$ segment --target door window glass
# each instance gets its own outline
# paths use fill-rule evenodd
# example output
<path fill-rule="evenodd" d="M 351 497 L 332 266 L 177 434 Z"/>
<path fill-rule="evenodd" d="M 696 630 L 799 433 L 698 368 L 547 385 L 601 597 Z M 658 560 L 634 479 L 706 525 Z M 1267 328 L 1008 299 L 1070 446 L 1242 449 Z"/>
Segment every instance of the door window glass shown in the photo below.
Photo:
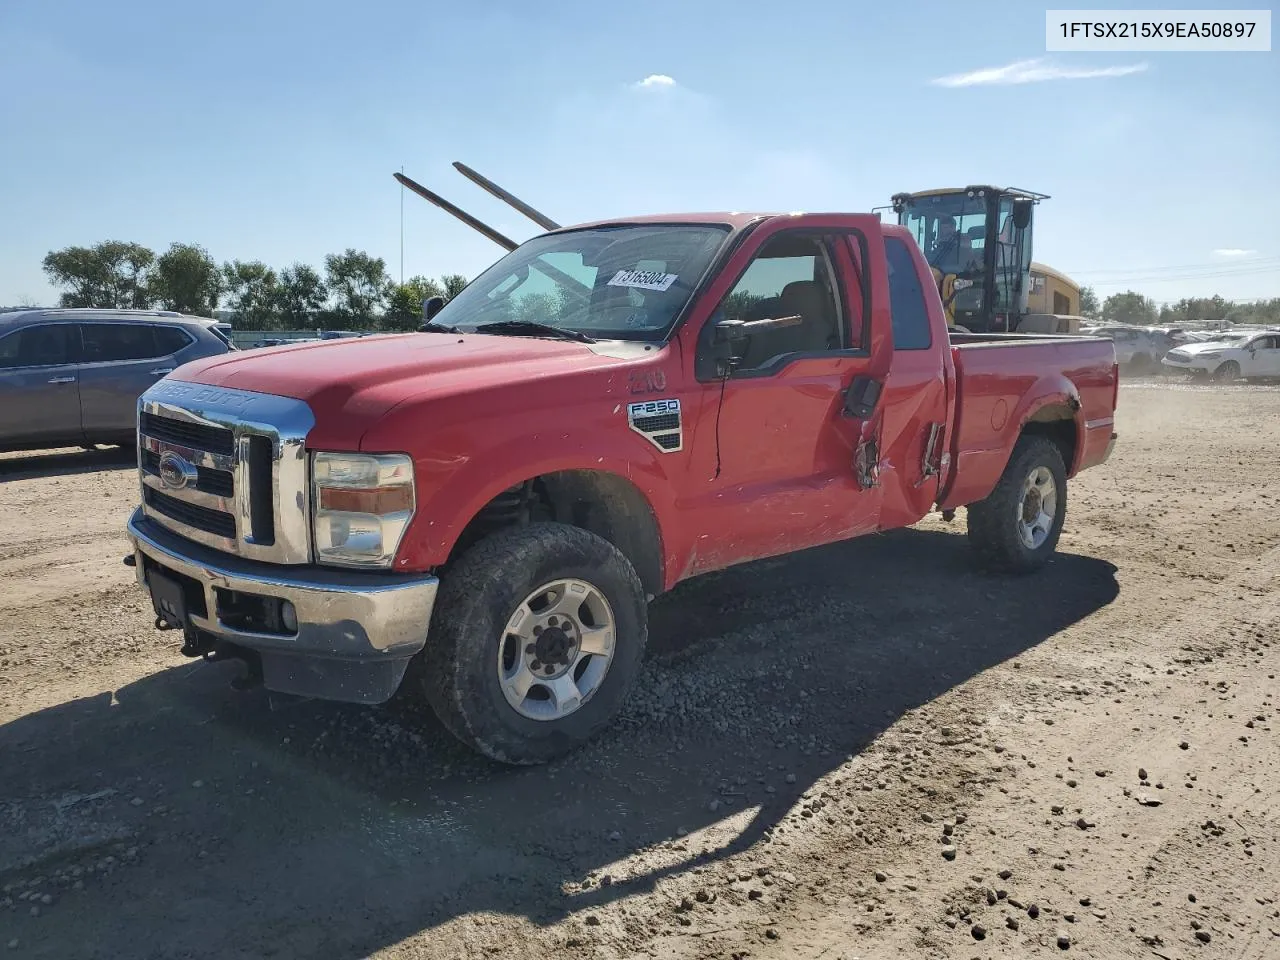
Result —
<path fill-rule="evenodd" d="M 191 342 L 191 338 L 182 330 L 176 327 L 158 326 L 154 328 L 156 356 L 167 356 L 175 353 L 183 349 Z"/>
<path fill-rule="evenodd" d="M 927 349 L 932 345 L 931 332 L 925 298 L 916 265 L 904 242 L 895 237 L 886 237 L 885 242 L 888 273 L 894 347 L 899 350 L 918 350 Z"/>
<path fill-rule="evenodd" d="M 83 361 L 87 363 L 151 359 L 165 354 L 157 349 L 152 326 L 145 324 L 98 324 L 88 323 L 81 326 L 83 342 Z"/>
<path fill-rule="evenodd" d="M 16 368 L 65 364 L 69 362 L 69 334 L 71 326 L 63 324 L 47 324 L 23 328 L 0 339 L 0 368 Z"/>
<path fill-rule="evenodd" d="M 816 238 L 793 235 L 782 235 L 768 240 L 712 317 L 712 324 L 726 318 L 747 321 L 800 316 L 798 325 L 750 333 L 739 351 L 742 357 L 738 372 L 758 370 L 783 355 L 841 349 L 843 345 L 841 314 L 838 305 L 834 274 L 826 245 Z"/>

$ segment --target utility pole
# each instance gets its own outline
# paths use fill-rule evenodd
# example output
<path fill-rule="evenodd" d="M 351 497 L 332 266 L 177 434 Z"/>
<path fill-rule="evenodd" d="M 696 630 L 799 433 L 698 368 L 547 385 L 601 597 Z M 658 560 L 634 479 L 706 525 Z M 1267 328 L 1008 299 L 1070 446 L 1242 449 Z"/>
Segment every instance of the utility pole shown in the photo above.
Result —
<path fill-rule="evenodd" d="M 400 194 L 400 283 L 402 287 L 404 283 L 404 195 L 405 191 L 403 185 L 401 185 Z M 403 174 L 404 168 L 402 164 L 401 173 Z"/>

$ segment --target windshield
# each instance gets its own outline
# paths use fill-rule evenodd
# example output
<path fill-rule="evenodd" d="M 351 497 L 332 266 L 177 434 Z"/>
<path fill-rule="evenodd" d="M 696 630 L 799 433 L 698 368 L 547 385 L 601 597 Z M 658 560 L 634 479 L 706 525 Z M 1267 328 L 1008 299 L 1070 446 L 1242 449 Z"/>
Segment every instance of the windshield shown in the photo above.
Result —
<path fill-rule="evenodd" d="M 912 233 L 929 263 L 944 273 L 962 274 L 981 270 L 987 218 L 984 200 L 958 193 L 921 197 L 913 200 L 900 220 Z"/>
<path fill-rule="evenodd" d="M 548 325 L 600 339 L 662 340 L 728 234 L 728 227 L 719 226 L 654 224 L 582 229 L 536 237 L 514 250 L 461 291 L 433 319 L 434 326 L 453 327 L 470 332 L 492 323 L 528 322 Z"/>
<path fill-rule="evenodd" d="M 899 223 L 909 229 L 930 265 L 939 273 L 939 287 L 949 319 L 972 329 L 984 329 L 985 295 L 983 280 L 983 261 L 987 220 L 985 199 L 969 198 L 962 192 L 915 198 L 900 216 Z"/>

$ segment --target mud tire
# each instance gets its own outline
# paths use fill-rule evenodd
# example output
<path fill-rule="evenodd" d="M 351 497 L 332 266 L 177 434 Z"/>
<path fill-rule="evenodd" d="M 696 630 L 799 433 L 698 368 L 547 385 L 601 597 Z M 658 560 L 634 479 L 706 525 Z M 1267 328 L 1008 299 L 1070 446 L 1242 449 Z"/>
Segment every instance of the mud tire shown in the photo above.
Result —
<path fill-rule="evenodd" d="M 983 500 L 969 505 L 967 509 L 968 538 L 983 565 L 993 571 L 1009 574 L 1027 574 L 1041 568 L 1055 552 L 1067 512 L 1067 489 L 1066 470 L 1058 446 L 1044 436 L 1022 436 L 1016 443 L 1008 464 L 992 492 Z M 1038 547 L 1030 548 L 1019 534 L 1019 514 L 1024 484 L 1032 473 L 1042 467 L 1049 469 L 1056 487 L 1057 505 L 1052 525 L 1046 538 Z"/>
<path fill-rule="evenodd" d="M 447 729 L 459 740 L 493 760 L 512 765 L 540 764 L 575 750 L 605 728 L 619 712 L 639 668 L 647 641 L 647 601 L 641 582 L 629 560 L 607 540 L 580 528 L 558 523 L 539 523 L 498 532 L 474 544 L 444 575 L 418 672 L 424 697 Z M 497 674 L 497 658 L 507 621 L 523 599 L 540 585 L 563 577 L 588 581 L 604 594 L 613 612 L 615 632 L 613 659 L 600 686 L 575 712 L 556 720 L 532 720 L 516 712 L 504 696 Z"/>

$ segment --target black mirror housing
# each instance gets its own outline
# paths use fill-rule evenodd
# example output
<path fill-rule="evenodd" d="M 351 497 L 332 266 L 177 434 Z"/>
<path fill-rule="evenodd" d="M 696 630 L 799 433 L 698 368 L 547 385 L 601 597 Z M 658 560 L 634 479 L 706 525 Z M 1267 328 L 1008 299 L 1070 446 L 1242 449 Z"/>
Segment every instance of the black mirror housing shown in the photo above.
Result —
<path fill-rule="evenodd" d="M 1014 227 L 1020 230 L 1026 229 L 1030 225 L 1032 214 L 1033 200 L 1020 198 L 1013 201 L 1012 212 L 1012 216 Z"/>
<path fill-rule="evenodd" d="M 430 322 L 440 311 L 444 306 L 446 302 L 443 297 L 437 296 L 432 296 L 423 301 L 423 315 L 424 321 Z"/>

